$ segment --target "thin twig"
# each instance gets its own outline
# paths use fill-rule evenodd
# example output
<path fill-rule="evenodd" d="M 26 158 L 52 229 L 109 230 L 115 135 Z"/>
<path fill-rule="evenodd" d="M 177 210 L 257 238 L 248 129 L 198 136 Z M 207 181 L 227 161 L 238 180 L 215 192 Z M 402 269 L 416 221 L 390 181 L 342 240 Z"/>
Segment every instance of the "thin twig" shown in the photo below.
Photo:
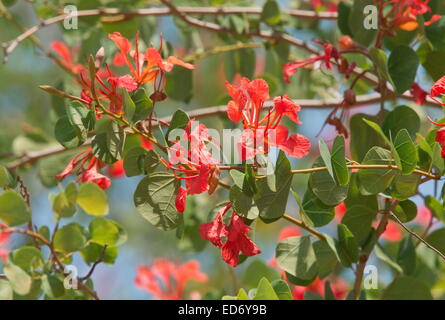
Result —
<path fill-rule="evenodd" d="M 421 237 L 415 232 L 411 230 L 393 213 L 391 213 L 391 216 L 404 230 L 417 239 L 426 246 L 433 251 L 440 257 L 445 261 L 445 255 L 440 251 L 426 241 L 426 240 Z"/>
<path fill-rule="evenodd" d="M 326 241 L 326 237 L 315 229 L 309 226 L 305 223 L 286 214 L 284 214 L 283 217 L 286 220 L 306 230 L 312 234 L 316 237 L 323 241 Z"/>

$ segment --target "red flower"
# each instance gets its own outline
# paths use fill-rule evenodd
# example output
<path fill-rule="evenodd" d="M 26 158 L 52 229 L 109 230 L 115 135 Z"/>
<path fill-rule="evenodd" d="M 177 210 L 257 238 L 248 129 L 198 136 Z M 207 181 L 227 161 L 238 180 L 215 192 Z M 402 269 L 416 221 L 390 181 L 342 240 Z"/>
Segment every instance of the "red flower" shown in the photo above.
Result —
<path fill-rule="evenodd" d="M 163 61 L 160 53 L 162 49 L 162 35 L 161 38 L 161 47 L 157 50 L 149 47 L 144 55 L 139 52 L 139 34 L 136 34 L 135 49 L 132 51 L 132 46 L 127 38 L 123 37 L 118 31 L 107 36 L 116 44 L 120 51 L 115 57 L 113 61 L 114 65 L 127 65 L 131 74 L 132 81 L 135 85 L 137 87 L 149 82 L 153 82 L 159 75 L 162 76 L 166 72 L 170 72 L 175 64 L 190 69 L 194 69 L 193 65 L 184 62 L 177 58 L 172 56 L 168 57 L 167 61 Z M 165 82 L 165 77 L 161 77 L 159 81 Z M 160 85 L 163 89 L 165 83 Z M 128 77 L 126 81 L 130 82 Z"/>
<path fill-rule="evenodd" d="M 180 140 L 174 141 L 172 146 L 169 149 L 169 162 L 162 160 L 168 168 L 172 170 L 176 178 L 185 180 L 186 188 L 185 190 L 187 195 L 200 194 L 207 191 L 212 193 L 217 184 L 219 177 L 219 169 L 214 165 L 220 161 L 214 158 L 206 145 L 211 144 L 216 145 L 208 135 L 208 130 L 205 125 L 199 124 L 194 120 L 190 120 L 186 127 L 183 135 Z M 180 210 L 186 201 L 185 194 L 181 192 L 177 199 Z M 188 141 L 188 150 L 180 143 Z"/>
<path fill-rule="evenodd" d="M 416 103 L 419 105 L 421 105 L 426 102 L 426 98 L 428 94 L 427 92 L 420 87 L 417 83 L 413 83 L 410 89 L 410 93 L 412 94 L 415 99 Z"/>
<path fill-rule="evenodd" d="M 235 122 L 242 121 L 243 127 L 245 131 L 242 135 L 239 144 L 242 160 L 250 159 L 257 154 L 264 154 L 269 152 L 270 145 L 274 145 L 294 157 L 300 158 L 308 154 L 310 147 L 310 141 L 304 136 L 297 134 L 288 136 L 288 132 L 287 128 L 279 124 L 283 116 L 287 116 L 291 120 L 297 124 L 301 124 L 298 117 L 298 113 L 302 108 L 286 95 L 273 98 L 273 108 L 267 110 L 267 115 L 261 116 L 265 103 L 269 98 L 269 90 L 267 82 L 262 79 L 256 79 L 252 81 L 246 78 L 242 78 L 239 85 L 234 85 L 226 82 L 226 87 L 228 92 L 232 99 L 227 106 L 228 117 Z"/>
<path fill-rule="evenodd" d="M 206 282 L 208 280 L 207 275 L 201 272 L 199 262 L 195 260 L 190 261 L 181 265 L 176 264 L 163 259 L 161 260 L 157 260 L 150 266 L 142 265 L 138 266 L 137 274 L 135 279 L 135 283 L 138 288 L 150 292 L 156 299 L 171 300 L 178 300 L 184 298 L 186 284 L 190 281 Z"/>
<path fill-rule="evenodd" d="M 140 137 L 141 144 L 141 148 L 142 147 L 148 150 L 152 150 L 153 149 L 153 145 L 152 144 L 149 140 L 142 136 L 138 136 Z"/>
<path fill-rule="evenodd" d="M 184 212 L 186 205 L 186 199 L 187 191 L 181 186 L 178 191 L 178 193 L 176 197 L 175 204 L 177 211 L 182 213 L 183 212 Z"/>
<path fill-rule="evenodd" d="M 56 52 L 60 59 L 60 62 L 64 68 L 75 74 L 79 74 L 81 71 L 86 70 L 83 66 L 75 62 L 69 48 L 62 42 L 54 41 L 50 44 L 52 50 Z"/>
<path fill-rule="evenodd" d="M 7 228 L 7 226 L 3 224 L 0 224 L 0 260 L 5 264 L 7 261 L 7 259 L 9 252 L 10 251 L 5 248 L 1 248 L 6 245 L 9 241 L 11 233 L 2 231 L 2 228 Z"/>
<path fill-rule="evenodd" d="M 291 237 L 300 236 L 301 234 L 301 230 L 293 226 L 288 226 L 283 228 L 282 228 L 280 232 L 278 237 L 278 241 L 282 241 L 283 240 Z"/>
<path fill-rule="evenodd" d="M 445 106 L 445 104 L 441 102 L 434 97 L 438 96 L 442 96 L 445 95 L 445 76 L 444 76 L 435 83 L 432 87 L 430 93 L 431 98 L 435 101 L 443 106 Z"/>
<path fill-rule="evenodd" d="M 354 41 L 350 36 L 346 35 L 341 35 L 343 36 L 340 36 L 338 41 L 339 47 L 342 50 L 346 50 L 351 48 L 355 46 L 355 42 Z"/>
<path fill-rule="evenodd" d="M 429 0 L 392 0 L 385 3 L 386 6 L 392 4 L 393 6 L 391 10 L 392 16 L 391 26 L 407 31 L 411 31 L 418 28 L 417 16 L 422 15 L 426 13 L 431 12 L 431 8 L 429 6 Z M 428 26 L 439 20 L 441 16 L 436 14 L 431 17 L 432 18 L 423 25 Z"/>
<path fill-rule="evenodd" d="M 341 57 L 338 51 L 332 44 L 328 43 L 322 43 L 316 42 L 324 47 L 324 54 L 306 59 L 292 62 L 285 65 L 283 69 L 284 79 L 285 82 L 290 83 L 289 78 L 298 71 L 299 68 L 305 67 L 319 61 L 324 64 L 327 69 L 332 70 L 332 64 L 331 59 L 337 60 Z"/>
<path fill-rule="evenodd" d="M 346 206 L 345 206 L 344 202 L 341 202 L 340 204 L 336 206 L 334 210 L 335 210 L 335 219 L 339 222 L 341 221 L 343 217 L 347 210 Z"/>
<path fill-rule="evenodd" d="M 441 145 L 442 148 L 441 153 L 442 158 L 445 158 L 445 124 L 443 124 L 435 122 L 429 118 L 427 119 L 433 124 L 437 126 L 442 127 L 436 131 L 436 135 L 435 140 L 437 142 Z"/>
<path fill-rule="evenodd" d="M 421 225 L 426 226 L 430 223 L 432 216 L 432 215 L 431 211 L 427 208 L 426 207 L 422 207 L 418 209 L 417 215 L 414 221 Z"/>
<path fill-rule="evenodd" d="M 101 188 L 105 190 L 109 188 L 111 184 L 111 180 L 97 171 L 104 166 L 102 162 L 97 158 L 93 155 L 90 149 L 89 149 L 82 152 L 73 158 L 62 172 L 55 177 L 62 180 L 66 177 L 72 174 L 81 175 L 75 182 L 84 182 L 82 183 L 91 182 L 97 184 Z"/>
<path fill-rule="evenodd" d="M 225 225 L 222 219 L 226 212 L 231 208 L 231 204 L 229 203 L 219 211 L 216 218 L 211 222 L 200 226 L 199 230 L 202 238 L 211 242 L 217 247 L 221 247 L 221 254 L 224 261 L 228 264 L 233 267 L 237 266 L 240 252 L 248 256 L 252 256 L 261 253 L 260 249 L 257 246 L 252 240 L 248 238 L 248 232 L 250 229 L 234 211 L 232 211 L 232 215 L 229 226 Z M 222 241 L 222 238 L 226 238 L 225 242 Z"/>
<path fill-rule="evenodd" d="M 116 178 L 120 178 L 124 176 L 125 175 L 125 171 L 123 165 L 123 160 L 120 160 L 112 164 L 108 167 L 108 172 L 111 177 Z"/>
<path fill-rule="evenodd" d="M 394 242 L 400 241 L 402 237 L 402 233 L 400 229 L 400 227 L 397 223 L 393 221 L 389 221 L 386 227 L 385 231 L 382 235 L 382 239 L 383 238 L 389 241 Z"/>

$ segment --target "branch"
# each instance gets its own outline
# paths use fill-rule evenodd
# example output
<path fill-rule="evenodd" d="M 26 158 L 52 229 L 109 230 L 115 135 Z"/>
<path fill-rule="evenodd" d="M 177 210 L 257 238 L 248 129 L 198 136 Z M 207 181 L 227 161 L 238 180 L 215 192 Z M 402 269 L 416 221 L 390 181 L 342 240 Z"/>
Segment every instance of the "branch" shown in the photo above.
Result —
<path fill-rule="evenodd" d="M 102 8 L 104 9 L 82 10 L 76 12 L 76 17 L 89 17 L 105 15 L 120 15 L 124 18 L 129 18 L 137 16 L 161 16 L 175 14 L 168 8 L 154 8 L 131 10 L 125 10 L 114 8 Z M 224 15 L 239 14 L 260 15 L 262 12 L 262 8 L 246 7 L 229 7 L 225 8 L 211 7 L 178 7 L 175 11 L 186 14 L 213 15 Z M 4 47 L 4 62 L 6 62 L 8 57 L 22 41 L 26 40 L 45 27 L 61 22 L 70 17 L 70 14 L 61 14 L 61 15 L 44 20 L 38 24 L 26 30 L 21 30 L 24 32 Z M 320 19 L 333 20 L 337 19 L 337 13 L 320 12 L 300 10 L 282 10 L 282 12 L 293 17 L 316 20 Z"/>
<path fill-rule="evenodd" d="M 355 164 L 353 165 L 347 165 L 348 170 L 349 169 L 382 169 L 399 170 L 401 169 L 394 165 L 365 165 Z M 327 167 L 316 167 L 314 168 L 304 169 L 292 170 L 293 175 L 294 174 L 307 174 L 315 172 L 323 171 L 327 170 Z M 441 179 L 441 177 L 425 171 L 416 169 L 411 173 L 421 175 L 432 179 L 439 180 Z"/>
<path fill-rule="evenodd" d="M 445 255 L 437 249 L 430 244 L 416 233 L 408 228 L 395 214 L 391 212 L 391 216 L 404 230 L 417 239 L 424 244 L 433 251 L 440 257 L 445 261 Z"/>
<path fill-rule="evenodd" d="M 84 281 L 90 278 L 94 272 L 94 271 L 96 267 L 99 263 L 103 262 L 105 256 L 106 248 L 107 250 L 107 245 L 104 245 L 103 249 L 99 258 L 95 261 L 87 274 L 84 277 L 78 278 L 82 281 Z"/>
<path fill-rule="evenodd" d="M 326 237 L 315 229 L 309 226 L 305 223 L 302 221 L 296 219 L 284 213 L 283 218 L 286 220 L 306 230 L 311 233 L 318 238 L 323 241 L 326 241 Z"/>

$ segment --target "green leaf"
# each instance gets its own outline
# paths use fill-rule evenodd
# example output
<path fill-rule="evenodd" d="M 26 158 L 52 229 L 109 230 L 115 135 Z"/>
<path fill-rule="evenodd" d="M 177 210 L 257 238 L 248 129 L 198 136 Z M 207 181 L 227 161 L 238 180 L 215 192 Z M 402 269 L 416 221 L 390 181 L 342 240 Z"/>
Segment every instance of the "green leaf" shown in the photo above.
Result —
<path fill-rule="evenodd" d="M 171 119 L 170 124 L 165 136 L 167 141 L 171 142 L 172 141 L 176 141 L 181 139 L 183 137 L 179 136 L 172 136 L 170 137 L 172 131 L 176 129 L 185 129 L 190 120 L 190 119 L 187 113 L 181 109 L 177 109 L 179 110 L 176 110 Z"/>
<path fill-rule="evenodd" d="M 124 88 L 122 88 L 123 103 L 123 107 L 125 118 L 131 123 L 133 123 L 133 117 L 136 111 L 136 106 L 130 95 L 126 89 Z"/>
<path fill-rule="evenodd" d="M 26 271 L 30 271 L 36 268 L 40 268 L 43 265 L 44 259 L 43 255 L 40 250 L 32 246 L 24 246 L 12 252 L 12 260 L 15 265 Z"/>
<path fill-rule="evenodd" d="M 423 66 L 427 71 L 428 73 L 433 79 L 435 81 L 439 80 L 445 73 L 445 65 L 442 63 L 445 59 L 445 51 L 431 51 L 426 53 L 425 58 L 425 62 L 424 60 Z"/>
<path fill-rule="evenodd" d="M 0 187 L 3 188 L 14 187 L 16 183 L 13 177 L 9 172 L 4 166 L 0 165 Z"/>
<path fill-rule="evenodd" d="M 390 76 L 394 83 L 396 91 L 401 94 L 410 89 L 411 86 L 415 79 L 417 71 L 419 64 L 419 60 L 418 56 L 415 51 L 408 46 L 402 45 L 404 46 L 399 46 L 392 50 L 388 63 L 388 67 Z"/>
<path fill-rule="evenodd" d="M 319 240 L 313 243 L 313 247 L 317 260 L 319 277 L 322 278 L 330 274 L 335 268 L 339 261 L 336 254 L 331 247 L 326 241 Z"/>
<path fill-rule="evenodd" d="M 284 152 L 280 151 L 276 164 L 275 173 L 276 178 L 275 191 L 271 190 L 266 178 L 257 180 L 257 185 L 258 191 L 254 197 L 255 202 L 259 210 L 259 214 L 263 221 L 267 222 L 278 219 L 285 213 L 288 197 L 293 176 L 291 172 L 291 168 L 290 163 Z"/>
<path fill-rule="evenodd" d="M 70 123 L 75 129 L 77 137 L 82 141 L 87 140 L 88 132 L 94 129 L 95 125 L 95 116 L 93 111 L 89 110 L 83 105 L 77 101 L 72 101 L 68 106 L 66 110 L 67 116 Z"/>
<path fill-rule="evenodd" d="M 348 18 L 349 20 L 349 29 L 351 32 L 355 41 L 367 47 L 373 42 L 377 34 L 377 30 L 371 29 L 366 29 L 364 25 L 364 21 L 365 17 L 364 12 L 364 8 L 369 5 L 374 5 L 374 0 L 362 0 L 360 1 L 354 1 L 352 7 L 351 11 Z"/>
<path fill-rule="evenodd" d="M 41 282 L 41 287 L 46 296 L 47 296 L 52 299 L 60 297 L 64 295 L 65 294 L 65 290 L 63 282 L 56 276 L 54 275 L 50 275 L 44 274 L 41 279 L 42 283 Z"/>
<path fill-rule="evenodd" d="M 280 300 L 292 300 L 292 294 L 290 290 L 289 286 L 284 280 L 280 279 L 277 279 L 273 281 L 270 283 L 279 299 Z"/>
<path fill-rule="evenodd" d="M 346 2 L 340 2 L 337 9 L 338 15 L 337 23 L 340 30 L 342 34 L 352 36 L 352 32 L 349 26 L 349 16 L 351 12 L 352 5 Z"/>
<path fill-rule="evenodd" d="M 104 253 L 104 248 L 105 247 L 93 242 L 80 251 L 81 256 L 85 262 L 85 263 L 89 264 L 93 263 L 99 259 L 103 256 L 103 262 L 107 264 L 114 264 L 115 261 L 118 255 L 118 251 L 119 251 L 117 247 L 113 247 L 107 246 Z"/>
<path fill-rule="evenodd" d="M 359 182 L 360 186 L 360 190 L 363 195 L 370 195 L 379 193 L 385 191 L 389 186 L 392 182 L 394 178 L 398 173 L 397 171 L 390 169 L 361 169 L 358 173 Z M 388 150 L 378 147 L 373 147 L 366 155 L 362 164 L 367 165 L 390 165 L 391 155 Z"/>
<path fill-rule="evenodd" d="M 439 200 L 431 196 L 426 196 L 424 199 L 425 206 L 430 210 L 433 215 L 434 216 L 439 219 L 439 220 L 444 221 L 444 210 Z"/>
<path fill-rule="evenodd" d="M 397 263 L 403 268 L 404 274 L 409 276 L 414 274 L 416 267 L 416 254 L 415 247 L 411 238 L 411 236 L 406 236 L 400 243 L 399 249 L 397 255 Z"/>
<path fill-rule="evenodd" d="M 445 33 L 445 19 L 443 16 L 440 20 L 425 28 L 425 34 L 427 38 L 431 43 L 434 47 L 435 49 L 440 50 L 445 50 L 445 40 L 443 36 Z"/>
<path fill-rule="evenodd" d="M 327 206 L 313 194 L 309 188 L 308 188 L 304 196 L 302 204 L 304 214 L 309 218 L 311 223 L 316 227 L 320 227 L 326 225 L 332 221 L 335 215 L 333 207 Z"/>
<path fill-rule="evenodd" d="M 15 226 L 23 224 L 27 222 L 31 219 L 31 214 L 29 209 L 24 199 L 16 192 L 12 190 L 7 190 L 2 194 L 0 196 L 0 218 L 3 222 L 9 226 Z"/>
<path fill-rule="evenodd" d="M 431 245 L 445 255 L 445 228 L 441 228 L 441 229 L 436 230 L 429 234 L 425 240 Z"/>
<path fill-rule="evenodd" d="M 144 88 L 141 88 L 136 91 L 132 94 L 132 99 L 135 105 L 135 110 L 132 119 L 133 123 L 146 119 L 149 116 L 153 109 L 153 104 L 150 98 L 148 97 L 146 92 Z"/>
<path fill-rule="evenodd" d="M 105 123 L 105 131 L 100 130 L 93 139 L 92 144 L 93 154 L 98 158 L 104 162 L 108 164 L 112 164 L 118 160 L 122 159 L 122 155 L 125 142 L 125 134 L 123 129 L 116 122 L 110 121 Z"/>
<path fill-rule="evenodd" d="M 169 80 L 166 85 L 165 90 L 168 96 L 174 100 L 187 102 L 191 99 L 193 92 L 193 71 L 185 68 L 174 68 L 169 75 Z"/>
<path fill-rule="evenodd" d="M 101 189 L 97 184 L 90 182 L 84 183 L 80 186 L 77 197 L 77 202 L 82 209 L 87 213 L 91 215 L 96 216 L 107 215 L 109 210 L 107 196 L 104 190 Z"/>
<path fill-rule="evenodd" d="M 60 217 L 67 218 L 71 217 L 75 214 L 76 210 L 77 190 L 76 186 L 73 182 L 67 185 L 66 189 L 61 191 L 59 194 L 55 195 L 51 194 L 50 198 L 52 205 L 52 209 L 55 214 Z"/>
<path fill-rule="evenodd" d="M 353 263 L 357 262 L 359 258 L 359 245 L 357 241 L 352 233 L 348 228 L 348 227 L 340 223 L 337 227 L 338 231 L 338 235 L 339 241 L 338 239 L 339 252 L 342 262 L 345 267 L 349 267 Z"/>
<path fill-rule="evenodd" d="M 259 214 L 258 208 L 255 205 L 252 198 L 243 192 L 237 185 L 233 185 L 230 190 L 229 198 L 233 205 L 234 210 L 241 216 L 245 217 L 248 219 L 252 220 L 257 218 Z"/>
<path fill-rule="evenodd" d="M 417 207 L 415 203 L 413 201 L 409 200 L 403 200 L 405 201 L 400 201 L 396 207 L 394 208 L 393 213 L 404 223 L 408 222 L 412 220 L 416 217 L 417 213 Z"/>
<path fill-rule="evenodd" d="M 134 202 L 139 213 L 153 225 L 162 230 L 170 230 L 176 228 L 182 221 L 182 215 L 176 211 L 175 201 L 178 191 L 180 185 L 178 180 L 171 174 L 159 173 L 154 173 L 141 180 L 136 189 L 134 196 Z"/>
<path fill-rule="evenodd" d="M 311 173 L 309 180 L 309 185 L 312 191 L 324 205 L 330 206 L 334 206 L 339 204 L 346 198 L 348 191 L 349 186 L 338 186 L 333 177 L 326 171 L 319 171 Z M 317 158 L 312 167 L 324 167 L 325 163 L 321 157 Z"/>
<path fill-rule="evenodd" d="M 378 243 L 374 248 L 374 252 L 376 255 L 376 257 L 387 264 L 392 268 L 398 273 L 403 273 L 403 270 L 400 265 L 391 258 L 383 249 Z"/>
<path fill-rule="evenodd" d="M 32 284 L 32 280 L 31 276 L 19 267 L 9 262 L 3 267 L 3 271 L 6 277 L 9 281 L 13 291 L 20 295 L 25 295 L 30 292 Z"/>
<path fill-rule="evenodd" d="M 99 217 L 92 220 L 89 226 L 90 238 L 91 241 L 100 245 L 105 245 L 113 247 L 118 246 L 124 243 L 127 238 L 127 234 L 123 228 L 116 222 L 102 217 Z"/>
<path fill-rule="evenodd" d="M 327 145 L 323 140 L 319 140 L 319 147 L 320 155 L 326 167 L 328 172 L 333 179 L 335 179 L 335 177 L 332 165 L 331 159 L 331 155 L 329 149 Z"/>
<path fill-rule="evenodd" d="M 261 19 L 265 22 L 270 25 L 276 25 L 280 23 L 280 8 L 278 4 L 275 0 L 267 0 L 263 6 L 261 17 Z"/>
<path fill-rule="evenodd" d="M 266 278 L 262 278 L 259 283 L 254 297 L 253 300 L 279 300 L 279 299 L 274 289 L 270 283 Z"/>
<path fill-rule="evenodd" d="M 128 177 L 137 176 L 142 174 L 145 173 L 144 166 L 144 160 L 147 153 L 147 149 L 140 147 L 135 147 L 131 149 L 126 153 L 126 154 L 123 161 L 123 165 L 125 172 Z"/>
<path fill-rule="evenodd" d="M 408 132 L 406 129 L 401 129 L 398 133 L 394 141 L 394 145 L 395 149 L 399 156 L 401 163 L 401 167 L 402 173 L 406 175 L 412 173 L 416 167 L 418 159 L 417 149 L 413 141 L 412 141 Z"/>
<path fill-rule="evenodd" d="M 376 123 L 370 120 L 364 119 L 363 120 L 364 122 L 372 128 L 375 132 L 379 134 L 379 135 L 385 142 L 388 146 L 391 146 L 392 144 L 388 137 L 385 134 L 380 126 Z"/>
<path fill-rule="evenodd" d="M 361 205 L 355 205 L 348 208 L 341 222 L 343 224 L 350 230 L 356 239 L 359 243 L 363 242 L 368 237 L 370 230 L 371 232 L 372 223 L 376 215 L 376 211 L 365 206 Z"/>
<path fill-rule="evenodd" d="M 242 281 L 243 287 L 248 289 L 255 288 L 262 277 L 264 277 L 270 281 L 274 281 L 275 280 L 280 279 L 280 275 L 276 270 L 269 266 L 259 259 L 255 259 L 248 265 L 243 275 Z"/>
<path fill-rule="evenodd" d="M 350 177 L 349 172 L 346 161 L 345 154 L 345 139 L 343 135 L 338 135 L 335 139 L 333 144 L 331 157 L 332 165 L 335 174 L 335 178 L 338 185 L 343 186 L 348 185 Z"/>
<path fill-rule="evenodd" d="M 363 121 L 363 118 L 374 122 L 378 121 L 378 117 L 360 113 L 351 117 L 350 122 L 351 139 L 350 141 L 351 153 L 354 160 L 361 162 L 369 150 L 370 149 L 375 146 L 384 146 L 384 142 L 381 136 Z"/>
<path fill-rule="evenodd" d="M 83 248 L 86 242 L 85 236 L 81 226 L 74 222 L 64 226 L 56 231 L 54 238 L 54 246 L 55 250 L 65 253 L 75 252 Z"/>
<path fill-rule="evenodd" d="M 376 195 L 362 195 L 360 192 L 358 177 L 358 173 L 351 173 L 351 177 L 349 185 L 348 195 L 344 202 L 347 208 L 351 207 L 355 205 L 362 205 L 366 206 L 371 209 L 378 211 L 378 203 Z"/>
<path fill-rule="evenodd" d="M 416 135 L 420 128 L 420 119 L 417 113 L 411 108 L 407 106 L 399 106 L 388 113 L 382 125 L 382 129 L 387 138 L 391 137 L 394 139 L 401 129 L 406 129 L 413 140 L 416 138 Z"/>
<path fill-rule="evenodd" d="M 369 52 L 374 64 L 380 77 L 390 82 L 393 87 L 395 87 L 395 86 L 389 73 L 388 64 L 388 59 L 386 54 L 383 50 L 373 47 L 372 47 Z"/>
<path fill-rule="evenodd" d="M 304 236 L 300 237 L 292 237 L 285 239 L 278 243 L 276 250 L 276 254 L 277 264 L 288 273 L 293 276 L 303 280 L 308 280 L 312 279 L 317 275 L 318 267 L 315 253 L 309 236 Z"/>
<path fill-rule="evenodd" d="M 0 301 L 3 300 L 12 300 L 13 298 L 13 290 L 9 281 L 4 279 L 0 279 Z"/>
<path fill-rule="evenodd" d="M 68 149 L 77 147 L 83 144 L 84 140 L 79 138 L 77 128 L 70 123 L 68 116 L 63 116 L 56 122 L 55 129 L 55 137 L 58 142 L 63 146 Z"/>
<path fill-rule="evenodd" d="M 386 300 L 432 300 L 433 298 L 431 294 L 430 289 L 421 281 L 417 279 L 409 277 L 404 276 L 402 277 L 397 277 L 387 288 L 383 293 L 381 299 Z"/>

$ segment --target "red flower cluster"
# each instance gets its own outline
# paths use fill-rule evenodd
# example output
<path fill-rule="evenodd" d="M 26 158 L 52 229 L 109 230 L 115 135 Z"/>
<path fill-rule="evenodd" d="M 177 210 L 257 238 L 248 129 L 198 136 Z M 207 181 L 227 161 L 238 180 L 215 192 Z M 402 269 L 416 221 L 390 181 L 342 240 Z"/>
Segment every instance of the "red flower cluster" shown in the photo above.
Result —
<path fill-rule="evenodd" d="M 207 275 L 201 272 L 199 262 L 195 260 L 190 261 L 181 265 L 163 259 L 161 260 L 157 260 L 150 266 L 142 265 L 138 266 L 137 274 L 135 279 L 135 283 L 137 287 L 150 293 L 157 299 L 166 300 L 177 300 L 184 299 L 185 289 L 186 285 L 190 281 L 207 282 Z"/>
<path fill-rule="evenodd" d="M 218 148 L 220 147 L 209 136 L 207 127 L 203 124 L 198 123 L 194 120 L 190 120 L 184 131 L 183 135 L 180 140 L 174 141 L 173 145 L 169 148 L 169 162 L 164 162 L 168 168 L 172 170 L 177 179 L 185 180 L 186 188 L 180 187 L 176 200 L 176 207 L 179 212 L 184 212 L 186 204 L 186 195 L 199 194 L 208 191 L 211 195 L 217 186 L 220 172 L 216 164 L 220 161 L 213 158 L 208 146 L 210 144 Z M 181 143 L 188 142 L 188 146 L 184 147 Z"/>
<path fill-rule="evenodd" d="M 104 69 L 100 66 L 106 55 L 101 47 L 96 56 L 96 63 L 95 88 L 92 87 L 89 70 L 83 66 L 75 62 L 69 48 L 64 44 L 60 42 L 53 42 L 51 45 L 52 49 L 59 55 L 62 66 L 74 74 L 79 76 L 77 80 L 82 89 L 81 93 L 81 97 L 90 107 L 95 95 L 101 101 L 107 101 L 109 110 L 114 113 L 122 113 L 122 95 L 118 90 L 124 88 L 129 92 L 131 92 L 148 82 L 154 82 L 154 92 L 151 96 L 152 100 L 157 101 L 163 100 L 167 96 L 163 92 L 166 83 L 165 72 L 170 72 L 174 65 L 179 65 L 189 69 L 194 69 L 193 65 L 184 62 L 177 58 L 172 56 L 168 57 L 167 61 L 163 61 L 160 52 L 162 48 L 162 36 L 161 39 L 161 48 L 158 50 L 151 48 L 146 49 L 145 54 L 140 54 L 139 49 L 139 34 L 136 34 L 135 49 L 133 50 L 129 40 L 117 32 L 108 36 L 116 45 L 120 49 L 113 60 L 113 64 L 117 66 L 126 65 L 131 73 L 121 76 L 115 75 L 106 63 Z"/>
<path fill-rule="evenodd" d="M 250 229 L 236 213 L 232 209 L 232 214 L 230 224 L 226 225 L 223 221 L 223 217 L 231 208 L 231 203 L 229 203 L 219 211 L 215 219 L 211 222 L 200 226 L 199 231 L 202 238 L 209 241 L 217 247 L 221 248 L 221 254 L 224 261 L 228 264 L 233 267 L 237 266 L 240 252 L 245 255 L 252 256 L 261 253 L 260 249 L 257 246 L 248 236 L 248 232 Z"/>
<path fill-rule="evenodd" d="M 407 31 L 411 31 L 417 29 L 419 25 L 418 26 L 417 16 L 425 14 L 431 12 L 429 5 L 430 0 L 390 0 L 383 4 L 386 5 L 393 5 L 387 16 L 392 16 L 391 22 L 389 24 L 391 28 L 398 28 Z M 431 17 L 431 20 L 424 22 L 425 26 L 428 26 L 439 20 L 441 16 L 436 14 Z"/>
<path fill-rule="evenodd" d="M 108 36 L 116 45 L 120 49 L 113 60 L 113 64 L 117 66 L 127 65 L 131 75 L 125 75 L 117 79 L 118 85 L 122 87 L 126 87 L 128 91 L 132 91 L 136 89 L 140 86 L 146 83 L 155 81 L 155 92 L 151 99 L 157 98 L 153 100 L 164 100 L 159 98 L 166 83 L 165 72 L 170 72 L 175 64 L 190 69 L 194 69 L 194 66 L 179 59 L 173 56 L 168 57 L 167 61 L 163 61 L 161 56 L 162 44 L 162 35 L 161 38 L 159 51 L 153 48 L 147 48 L 145 54 L 139 53 L 139 34 L 136 34 L 135 47 L 133 51 L 130 41 L 117 32 Z"/>
<path fill-rule="evenodd" d="M 58 174 L 56 177 L 61 180 L 70 175 L 74 173 L 81 176 L 75 181 L 84 183 L 88 182 L 92 182 L 96 184 L 101 188 L 105 190 L 109 188 L 111 184 L 111 180 L 107 177 L 101 174 L 98 170 L 104 167 L 104 163 L 94 156 L 90 149 L 87 149 L 76 156 L 72 159 L 62 173 Z"/>
<path fill-rule="evenodd" d="M 0 259 L 4 264 L 6 263 L 9 252 L 4 246 L 9 242 L 10 237 L 10 233 L 2 231 L 2 228 L 6 228 L 8 226 L 1 224 L 0 225 Z"/>
<path fill-rule="evenodd" d="M 261 118 L 261 114 L 264 109 L 264 104 L 269 98 L 269 88 L 267 82 L 262 79 L 256 79 L 252 81 L 246 78 L 242 78 L 239 85 L 235 85 L 225 82 L 228 92 L 232 99 L 227 106 L 227 112 L 228 116 L 232 121 L 237 122 L 242 121 L 244 130 L 240 143 L 241 155 L 242 160 L 251 159 L 257 154 L 264 154 L 269 152 L 269 145 L 274 145 L 285 152 L 289 155 L 297 158 L 301 158 L 308 154 L 310 149 L 310 142 L 305 136 L 298 134 L 288 135 L 288 129 L 279 123 L 284 115 L 297 124 L 301 124 L 298 117 L 298 113 L 301 107 L 294 102 L 286 95 L 273 98 L 273 108 L 268 110 L 266 115 Z"/>

